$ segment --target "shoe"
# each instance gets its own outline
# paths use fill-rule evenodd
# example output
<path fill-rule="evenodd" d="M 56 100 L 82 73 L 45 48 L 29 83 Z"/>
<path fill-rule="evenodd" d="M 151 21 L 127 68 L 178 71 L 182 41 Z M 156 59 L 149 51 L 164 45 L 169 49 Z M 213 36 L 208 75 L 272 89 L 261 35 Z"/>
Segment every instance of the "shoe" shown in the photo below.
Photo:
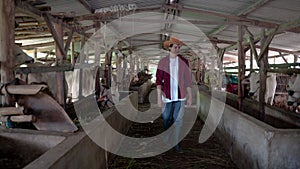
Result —
<path fill-rule="evenodd" d="M 176 152 L 182 154 L 183 153 L 183 149 L 180 147 L 182 146 L 176 145 L 174 148 Z"/>

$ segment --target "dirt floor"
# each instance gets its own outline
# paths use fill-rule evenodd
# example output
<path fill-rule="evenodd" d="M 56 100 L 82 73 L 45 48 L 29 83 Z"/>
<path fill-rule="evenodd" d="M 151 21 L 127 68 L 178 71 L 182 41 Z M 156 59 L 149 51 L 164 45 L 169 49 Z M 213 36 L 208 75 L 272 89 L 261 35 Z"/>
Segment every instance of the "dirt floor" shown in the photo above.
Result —
<path fill-rule="evenodd" d="M 212 136 L 209 140 L 202 144 L 198 143 L 198 138 L 201 130 L 203 126 L 203 122 L 198 118 L 192 129 L 185 139 L 180 143 L 185 153 L 181 154 L 176 152 L 172 149 L 164 153 L 157 156 L 146 158 L 141 158 L 135 159 L 118 156 L 111 160 L 111 162 L 109 165 L 109 169 L 238 169 L 235 165 L 231 160 L 229 156 L 215 136 Z M 148 137 L 156 135 L 163 132 L 162 118 L 158 118 L 154 123 L 139 124 L 141 123 L 133 123 L 127 135 L 133 137 Z M 147 110 L 149 105 L 145 104 L 139 104 L 140 111 Z"/>

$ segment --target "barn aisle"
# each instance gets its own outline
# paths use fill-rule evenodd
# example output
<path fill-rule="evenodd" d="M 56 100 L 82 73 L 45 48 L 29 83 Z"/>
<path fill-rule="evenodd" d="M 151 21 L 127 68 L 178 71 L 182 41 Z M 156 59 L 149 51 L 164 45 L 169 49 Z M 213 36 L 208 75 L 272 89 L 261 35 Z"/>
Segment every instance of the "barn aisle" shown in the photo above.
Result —
<path fill-rule="evenodd" d="M 141 158 L 137 159 L 127 158 L 119 156 L 115 156 L 110 163 L 108 169 L 149 169 L 151 168 L 156 169 L 222 169 L 235 169 L 237 168 L 223 148 L 219 141 L 214 135 L 209 140 L 202 144 L 198 143 L 198 138 L 201 130 L 203 126 L 203 122 L 199 119 L 197 119 L 192 129 L 182 142 L 181 142 L 184 152 L 183 154 L 179 154 L 172 149 L 160 155 L 148 158 Z M 133 137 L 148 137 L 153 136 L 159 134 L 163 132 L 162 119 L 161 117 L 152 123 L 141 124 L 139 123 L 133 123 L 127 135 Z M 149 104 L 139 104 L 139 110 L 144 111 L 149 108 Z"/>

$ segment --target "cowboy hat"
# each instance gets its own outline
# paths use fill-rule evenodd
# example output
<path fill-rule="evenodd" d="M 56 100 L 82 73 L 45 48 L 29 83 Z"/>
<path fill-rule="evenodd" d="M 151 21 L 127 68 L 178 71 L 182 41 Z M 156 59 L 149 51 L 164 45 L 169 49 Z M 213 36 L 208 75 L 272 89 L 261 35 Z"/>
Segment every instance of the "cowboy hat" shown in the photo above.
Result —
<path fill-rule="evenodd" d="M 164 49 L 168 49 L 169 48 L 170 44 L 176 44 L 181 46 L 185 44 L 184 43 L 178 39 L 174 37 L 170 37 L 170 39 L 169 40 L 164 42 L 163 47 Z"/>

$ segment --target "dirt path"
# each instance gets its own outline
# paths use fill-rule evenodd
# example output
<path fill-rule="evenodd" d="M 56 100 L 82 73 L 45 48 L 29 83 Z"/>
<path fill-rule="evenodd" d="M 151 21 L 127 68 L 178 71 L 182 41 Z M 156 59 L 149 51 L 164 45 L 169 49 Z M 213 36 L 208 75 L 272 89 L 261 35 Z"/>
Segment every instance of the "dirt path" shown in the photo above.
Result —
<path fill-rule="evenodd" d="M 216 138 L 217 137 L 212 136 L 209 140 L 202 144 L 198 143 L 198 138 L 203 125 L 203 122 L 198 118 L 192 129 L 182 142 L 181 142 L 184 152 L 183 154 L 178 154 L 172 149 L 164 153 L 154 157 L 133 159 L 119 156 L 115 156 L 115 157 L 109 165 L 109 169 L 236 169 L 238 168 L 234 165 L 229 156 Z M 137 123 L 133 123 L 127 135 L 133 137 L 147 137 L 156 135 L 163 132 L 162 119 L 160 118 L 152 123 L 141 124 Z M 139 105 L 139 109 L 142 111 L 147 109 L 148 104 Z"/>

